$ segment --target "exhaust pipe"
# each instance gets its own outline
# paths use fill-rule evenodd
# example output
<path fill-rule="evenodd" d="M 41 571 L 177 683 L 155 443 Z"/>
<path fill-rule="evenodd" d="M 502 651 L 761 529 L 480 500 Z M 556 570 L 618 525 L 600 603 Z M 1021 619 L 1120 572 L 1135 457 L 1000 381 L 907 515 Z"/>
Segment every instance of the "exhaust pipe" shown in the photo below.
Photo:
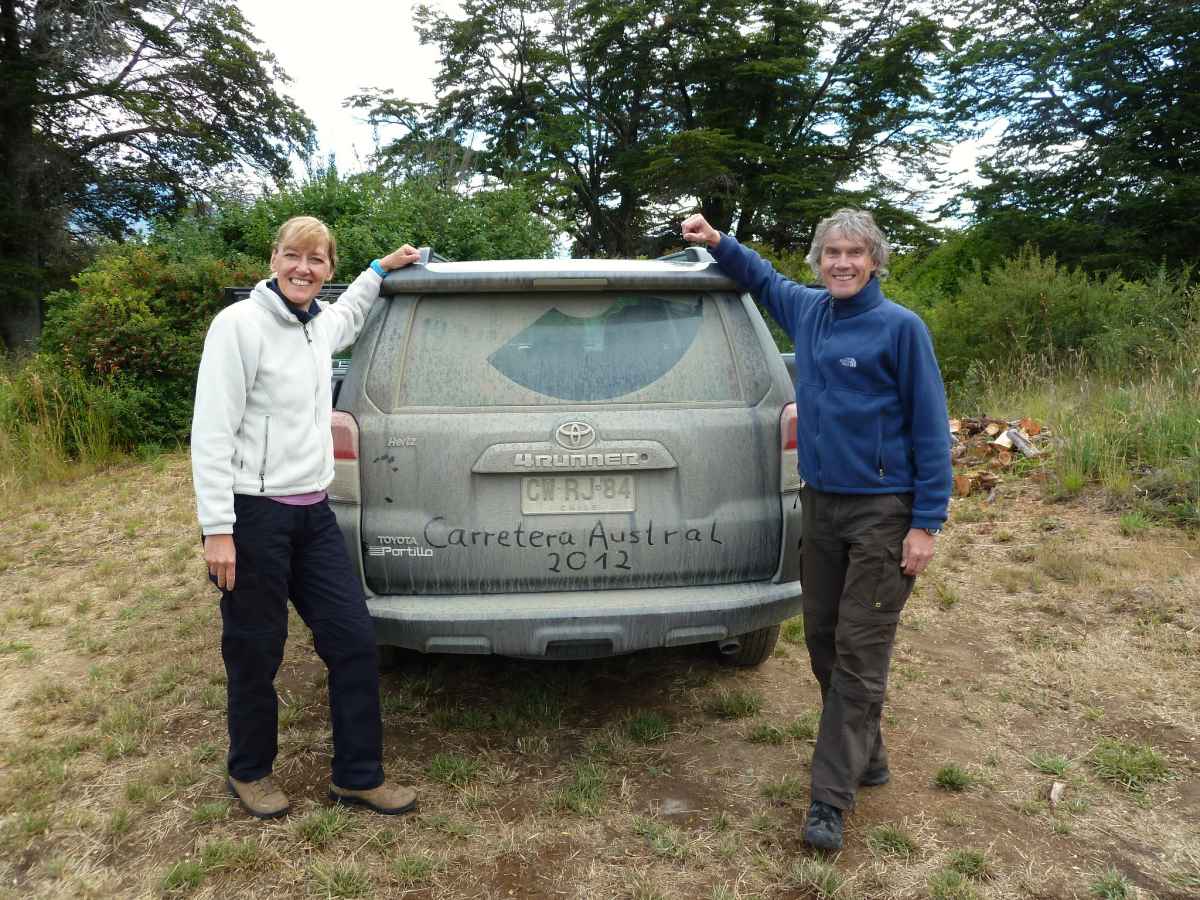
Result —
<path fill-rule="evenodd" d="M 741 642 L 735 638 L 718 641 L 718 650 L 722 655 L 729 656 L 737 654 L 741 648 Z"/>

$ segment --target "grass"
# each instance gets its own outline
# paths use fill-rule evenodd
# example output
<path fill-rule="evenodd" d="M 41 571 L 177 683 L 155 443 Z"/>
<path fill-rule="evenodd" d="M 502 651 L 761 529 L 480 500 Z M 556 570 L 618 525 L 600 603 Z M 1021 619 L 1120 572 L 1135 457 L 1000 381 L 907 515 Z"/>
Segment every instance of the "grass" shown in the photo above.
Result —
<path fill-rule="evenodd" d="M 1171 773 L 1163 756 L 1151 746 L 1131 744 L 1112 739 L 1104 738 L 1088 754 L 1087 762 L 1099 778 L 1118 783 L 1131 791 L 1143 791 L 1149 784 L 1166 780 Z"/>
<path fill-rule="evenodd" d="M 936 581 L 934 588 L 934 598 L 938 605 L 943 609 L 947 610 L 952 608 L 960 602 L 961 598 L 958 591 L 954 586 L 942 581 Z"/>
<path fill-rule="evenodd" d="M 427 767 L 427 773 L 432 780 L 444 784 L 456 787 L 463 787 L 476 778 L 483 766 L 482 762 L 453 753 L 437 753 L 431 759 Z"/>
<path fill-rule="evenodd" d="M 931 875 L 928 881 L 929 897 L 933 900 L 975 900 L 979 896 L 977 890 L 969 880 L 960 873 L 952 869 L 942 869 Z"/>
<path fill-rule="evenodd" d="M 975 784 L 977 779 L 970 773 L 954 762 L 940 768 L 934 776 L 933 783 L 939 788 L 952 792 L 961 792 Z"/>
<path fill-rule="evenodd" d="M 1071 766 L 1070 759 L 1060 754 L 1052 754 L 1035 751 L 1028 758 L 1029 763 L 1041 773 L 1062 777 L 1066 775 Z"/>
<path fill-rule="evenodd" d="M 785 729 L 786 735 L 793 740 L 808 741 L 816 740 L 820 722 L 820 711 L 809 711 L 794 719 Z"/>
<path fill-rule="evenodd" d="M 258 845 L 249 840 L 235 841 L 227 839 L 218 839 L 203 845 L 200 852 L 200 862 L 206 872 L 222 870 L 248 870 L 256 868 L 262 861 L 263 855 Z"/>
<path fill-rule="evenodd" d="M 708 713 L 722 719 L 738 719 L 751 717 L 759 713 L 763 705 L 763 699 L 761 694 L 753 690 L 732 688 L 734 689 L 723 689 L 706 701 L 704 707 Z"/>
<path fill-rule="evenodd" d="M 1135 896 L 1135 889 L 1131 882 L 1113 867 L 1096 877 L 1089 886 L 1089 896 L 1104 900 L 1126 900 Z"/>
<path fill-rule="evenodd" d="M 1121 534 L 1128 537 L 1134 537 L 1142 535 L 1152 527 L 1153 523 L 1150 517 L 1144 512 L 1140 510 L 1135 510 L 1122 514 L 1118 520 L 1118 526 Z"/>
<path fill-rule="evenodd" d="M 161 886 L 164 891 L 171 892 L 183 889 L 188 890 L 198 887 L 203 880 L 205 875 L 204 865 L 198 860 L 181 860 L 170 866 L 161 881 Z"/>
<path fill-rule="evenodd" d="M 360 865 L 352 863 L 334 863 L 321 860 L 313 863 L 310 869 L 311 882 L 317 892 L 327 898 L 348 898 L 365 897 L 374 894 L 374 884 L 368 872 Z"/>
<path fill-rule="evenodd" d="M 106 389 L 87 383 L 76 369 L 59 370 L 47 358 L 35 357 L 19 368 L 0 355 L 0 492 L 7 495 L 43 484 L 76 478 L 116 459 L 117 411 Z"/>
<path fill-rule="evenodd" d="M 786 733 L 782 728 L 766 723 L 755 726 L 745 737 L 750 743 L 773 745 L 782 745 L 788 737 Z"/>
<path fill-rule="evenodd" d="M 591 761 L 583 760 L 576 763 L 573 774 L 568 783 L 553 795 L 551 804 L 553 808 L 573 813 L 580 816 L 595 817 L 601 813 L 607 796 L 606 772 L 603 766 Z"/>
<path fill-rule="evenodd" d="M 841 897 L 845 880 L 834 865 L 817 859 L 803 858 L 794 862 L 788 867 L 783 882 L 785 887 L 824 900 Z"/>
<path fill-rule="evenodd" d="M 571 896 L 688 898 L 1086 896 L 1109 860 L 1078 862 L 1115 821 L 1153 824 L 1130 835 L 1154 854 L 1138 878 L 1148 896 L 1196 893 L 1195 845 L 1174 789 L 1153 790 L 1156 776 L 1116 754 L 1111 784 L 1096 769 L 1106 737 L 1136 750 L 1139 723 L 1161 722 L 1166 734 L 1194 737 L 1196 587 L 1200 582 L 1200 544 L 1156 522 L 1144 540 L 1122 536 L 1104 498 L 1049 506 L 1031 484 L 1005 481 L 984 521 L 948 539 L 972 538 L 950 580 L 964 601 L 940 613 L 928 586 L 921 629 L 901 627 L 885 717 L 887 739 L 900 766 L 895 787 L 864 793 L 839 857 L 810 853 L 798 845 L 820 699 L 802 650 L 754 669 L 730 673 L 698 648 L 587 662 L 544 665 L 492 657 L 410 657 L 385 677 L 386 766 L 391 777 L 417 787 L 421 812 L 394 820 L 325 804 L 329 745 L 325 675 L 297 616 L 278 680 L 285 708 L 277 775 L 294 801 L 291 817 L 261 824 L 230 803 L 223 790 L 224 700 L 215 599 L 198 573 L 186 456 L 168 453 L 161 474 L 129 466 L 17 501 L 0 523 L 0 546 L 10 547 L 0 634 L 9 704 L 0 710 L 0 882 L 31 896 L 408 896 Z M 1049 541 L 1084 552 L 1106 581 L 1084 591 L 1008 556 L 1020 545 L 1040 552 Z M 986 788 L 949 796 L 929 783 L 940 764 L 951 760 Z M 994 585 L 993 564 L 1036 571 L 1043 589 L 1006 594 Z M 1191 766 L 1164 741 L 1154 748 L 1169 777 L 1192 778 Z M 1054 810 L 1043 800 L 1051 776 L 1069 784 Z M 1022 859 L 962 848 L 1024 846 Z M 27 562 L 48 548 L 69 567 Z M 1007 544 L 988 540 L 991 526 L 1017 536 Z M 136 517 L 137 537 L 126 543 L 121 528 Z M 41 532 L 22 528 L 27 519 L 53 523 Z M 27 650 L 39 655 L 28 667 L 16 662 Z M 1142 792 L 1115 788 L 1128 781 L 1147 785 Z"/>
<path fill-rule="evenodd" d="M 882 824 L 868 830 L 866 842 L 873 852 L 879 855 L 902 856 L 906 857 L 915 854 L 919 848 L 915 839 L 901 827 L 890 824 Z"/>
<path fill-rule="evenodd" d="M 786 776 L 779 781 L 765 784 L 761 790 L 762 795 L 770 800 L 779 802 L 784 801 L 798 800 L 807 795 L 807 782 L 800 778 L 792 776 Z"/>
<path fill-rule="evenodd" d="M 798 615 L 782 623 L 780 634 L 780 639 L 787 643 L 794 644 L 804 644 L 805 640 L 803 615 Z"/>
<path fill-rule="evenodd" d="M 318 850 L 331 844 L 353 824 L 349 814 L 339 807 L 332 807 L 314 812 L 297 821 L 294 826 L 295 835 Z"/>
<path fill-rule="evenodd" d="M 389 865 L 389 872 L 402 887 L 409 888 L 415 888 L 427 884 L 432 881 L 435 874 L 442 870 L 443 865 L 433 858 L 423 855 L 403 854 L 394 858 Z"/>
<path fill-rule="evenodd" d="M 232 807 L 230 801 L 220 800 L 201 804 L 192 811 L 192 821 L 197 824 L 209 824 L 222 821 L 229 817 Z"/>
<path fill-rule="evenodd" d="M 636 743 L 646 745 L 660 742 L 666 739 L 670 732 L 671 724 L 669 719 L 661 713 L 656 711 L 643 711 L 630 716 L 625 723 L 625 732 L 629 739 Z"/>
<path fill-rule="evenodd" d="M 688 857 L 687 838 L 679 828 L 658 821 L 637 817 L 633 824 L 633 831 L 645 839 L 654 855 L 671 860 L 682 861 Z"/>
<path fill-rule="evenodd" d="M 983 851 L 972 849 L 961 849 L 952 851 L 948 855 L 946 868 L 966 878 L 979 881 L 990 877 L 991 873 L 990 863 Z"/>

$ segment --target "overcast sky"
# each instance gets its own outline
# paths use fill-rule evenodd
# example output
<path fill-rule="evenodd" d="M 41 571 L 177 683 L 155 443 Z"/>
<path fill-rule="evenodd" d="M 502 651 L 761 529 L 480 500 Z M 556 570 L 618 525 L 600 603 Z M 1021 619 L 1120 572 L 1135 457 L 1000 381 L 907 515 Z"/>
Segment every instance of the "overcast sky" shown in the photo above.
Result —
<path fill-rule="evenodd" d="M 353 111 L 342 108 L 343 99 L 365 87 L 389 87 L 405 99 L 430 102 L 433 98 L 432 78 L 436 69 L 435 48 L 421 46 L 413 27 L 412 10 L 418 4 L 403 0 L 384 2 L 377 0 L 291 0 L 239 0 L 239 5 L 251 25 L 251 30 L 274 55 L 293 81 L 284 89 L 317 125 L 321 155 L 335 154 L 340 169 L 345 172 L 362 169 L 373 148 L 371 129 Z M 459 7 L 452 0 L 424 0 L 431 7 L 455 10 Z"/>

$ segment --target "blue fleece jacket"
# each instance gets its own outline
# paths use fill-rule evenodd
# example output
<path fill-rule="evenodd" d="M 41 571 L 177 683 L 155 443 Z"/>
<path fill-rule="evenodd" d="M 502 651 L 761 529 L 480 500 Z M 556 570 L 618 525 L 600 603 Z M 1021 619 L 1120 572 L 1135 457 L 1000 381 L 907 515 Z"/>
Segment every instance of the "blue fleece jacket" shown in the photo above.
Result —
<path fill-rule="evenodd" d="M 713 254 L 723 272 L 761 303 L 794 341 L 800 476 L 816 490 L 845 494 L 913 493 L 912 526 L 916 528 L 940 528 L 945 521 L 952 484 L 948 417 L 943 384 L 927 328 L 917 315 L 885 298 L 875 277 L 855 296 L 834 301 L 828 291 L 804 287 L 780 275 L 768 262 L 724 233 Z"/>

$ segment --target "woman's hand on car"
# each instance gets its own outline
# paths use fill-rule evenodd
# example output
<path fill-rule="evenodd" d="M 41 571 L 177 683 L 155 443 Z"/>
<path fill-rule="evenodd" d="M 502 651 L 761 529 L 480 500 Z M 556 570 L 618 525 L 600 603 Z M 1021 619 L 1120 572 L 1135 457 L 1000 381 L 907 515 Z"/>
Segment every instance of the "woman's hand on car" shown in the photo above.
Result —
<path fill-rule="evenodd" d="M 204 537 L 204 555 L 209 574 L 221 590 L 232 591 L 235 585 L 236 551 L 233 536 L 229 534 L 215 534 Z"/>
<path fill-rule="evenodd" d="M 380 260 L 380 264 L 389 271 L 404 267 L 418 261 L 420 257 L 419 251 L 410 244 L 405 244 Z"/>
<path fill-rule="evenodd" d="M 711 248 L 715 248 L 720 242 L 721 234 L 709 224 L 702 214 L 696 214 L 686 219 L 682 224 L 682 235 L 685 240 L 692 243 L 704 243 Z"/>

